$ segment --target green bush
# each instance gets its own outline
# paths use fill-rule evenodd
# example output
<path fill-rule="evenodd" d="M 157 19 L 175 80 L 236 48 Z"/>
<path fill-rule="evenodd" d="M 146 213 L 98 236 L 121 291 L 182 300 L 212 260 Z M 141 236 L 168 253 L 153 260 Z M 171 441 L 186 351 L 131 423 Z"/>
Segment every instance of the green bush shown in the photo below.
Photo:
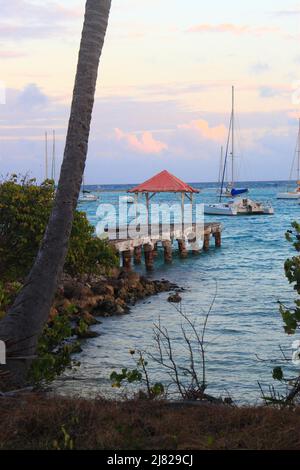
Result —
<path fill-rule="evenodd" d="M 50 323 L 46 325 L 38 343 L 37 354 L 38 358 L 33 361 L 30 371 L 29 376 L 30 381 L 37 385 L 47 384 L 53 381 L 67 369 L 71 369 L 75 366 L 80 366 L 78 362 L 72 360 L 72 353 L 78 349 L 78 343 L 70 341 L 70 337 L 72 336 L 72 329 L 71 320 L 67 314 L 63 314 L 58 316 Z"/>
<path fill-rule="evenodd" d="M 0 279 L 7 281 L 22 280 L 29 272 L 39 248 L 50 214 L 54 198 L 55 187 L 53 182 L 49 180 L 38 186 L 34 179 L 22 178 L 13 175 L 10 179 L 0 183 Z M 65 265 L 65 271 L 72 275 L 89 274 L 96 273 L 106 268 L 116 266 L 118 262 L 116 254 L 106 241 L 98 239 L 94 236 L 94 229 L 87 219 L 85 214 L 76 210 L 74 216 L 74 221 L 67 258 Z"/>

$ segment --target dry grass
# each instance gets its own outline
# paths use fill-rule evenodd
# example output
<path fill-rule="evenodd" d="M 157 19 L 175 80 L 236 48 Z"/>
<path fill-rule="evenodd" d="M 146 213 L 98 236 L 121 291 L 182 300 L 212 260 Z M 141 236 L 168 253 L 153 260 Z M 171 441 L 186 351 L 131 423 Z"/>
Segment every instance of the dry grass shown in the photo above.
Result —
<path fill-rule="evenodd" d="M 0 449 L 53 449 L 57 447 L 64 449 L 70 448 L 72 440 L 75 449 L 115 449 L 138 450 L 145 449 L 191 450 L 214 449 L 291 450 L 300 449 L 300 409 L 293 411 L 280 411 L 267 408 L 233 408 L 209 405 L 173 407 L 165 403 L 133 402 L 111 402 L 100 399 L 91 401 L 78 399 L 48 398 L 36 394 L 21 398 L 0 399 Z"/>

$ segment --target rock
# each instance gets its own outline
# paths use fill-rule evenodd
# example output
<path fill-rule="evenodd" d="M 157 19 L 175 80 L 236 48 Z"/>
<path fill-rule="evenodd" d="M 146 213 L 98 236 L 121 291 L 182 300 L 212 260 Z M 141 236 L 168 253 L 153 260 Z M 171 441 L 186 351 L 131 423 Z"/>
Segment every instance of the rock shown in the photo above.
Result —
<path fill-rule="evenodd" d="M 86 332 L 80 332 L 82 333 L 77 332 L 77 334 L 78 338 L 83 339 L 88 339 L 95 338 L 100 336 L 100 334 L 94 331 L 87 330 Z"/>
<path fill-rule="evenodd" d="M 115 314 L 118 315 L 124 315 L 126 313 L 124 308 L 119 305 L 116 305 L 116 309 Z"/>
<path fill-rule="evenodd" d="M 99 295 L 105 295 L 106 291 L 106 287 L 104 283 L 102 282 L 98 282 L 92 285 L 92 289 L 94 293 L 94 294 Z"/>
<path fill-rule="evenodd" d="M 105 300 L 101 302 L 97 303 L 93 310 L 93 314 L 96 316 L 110 316 L 117 312 L 117 308 L 118 306 L 113 298 L 109 299 L 111 300 Z"/>
<path fill-rule="evenodd" d="M 94 294 L 90 287 L 84 286 L 82 286 L 79 292 L 78 292 L 80 301 L 81 300 L 84 300 L 89 297 L 92 297 Z"/>
<path fill-rule="evenodd" d="M 96 306 L 98 302 L 97 297 L 92 297 L 81 300 L 80 300 L 76 302 L 76 306 L 81 312 L 86 311 L 90 311 Z"/>
<path fill-rule="evenodd" d="M 80 299 L 81 295 L 81 291 L 83 290 L 85 286 L 82 283 L 74 281 L 68 281 L 64 283 L 64 294 L 67 299 Z"/>
<path fill-rule="evenodd" d="M 124 300 L 125 301 L 128 297 L 128 292 L 126 288 L 124 287 L 122 287 L 118 292 L 118 297 Z"/>
<path fill-rule="evenodd" d="M 126 281 L 125 281 L 130 289 L 134 289 L 140 282 L 140 275 L 137 273 L 133 271 L 132 272 L 128 272 L 127 275 Z"/>
<path fill-rule="evenodd" d="M 145 294 L 148 296 L 152 295 L 156 293 L 155 288 L 155 287 L 154 283 L 150 282 L 152 283 L 148 283 L 146 287 L 145 285 Z"/>
<path fill-rule="evenodd" d="M 54 307 L 52 307 L 50 311 L 49 317 L 49 321 L 51 322 L 57 317 L 59 313 L 57 309 Z"/>
<path fill-rule="evenodd" d="M 177 293 L 173 294 L 168 297 L 168 302 L 171 303 L 181 303 L 182 299 L 182 297 Z"/>
<path fill-rule="evenodd" d="M 118 278 L 120 275 L 121 269 L 117 267 L 113 267 L 115 268 L 111 268 L 109 272 L 110 277 L 115 278 L 113 279 L 118 279 Z"/>
<path fill-rule="evenodd" d="M 114 288 L 112 285 L 106 285 L 106 295 L 114 296 L 115 293 Z"/>
<path fill-rule="evenodd" d="M 91 326 L 97 324 L 101 323 L 95 319 L 97 318 L 94 317 L 94 316 L 87 312 L 85 312 L 82 314 L 82 318 L 87 325 Z"/>
<path fill-rule="evenodd" d="M 61 311 L 66 312 L 70 310 L 73 304 L 72 303 L 69 299 L 65 298 L 58 302 L 55 302 L 54 306 Z"/>

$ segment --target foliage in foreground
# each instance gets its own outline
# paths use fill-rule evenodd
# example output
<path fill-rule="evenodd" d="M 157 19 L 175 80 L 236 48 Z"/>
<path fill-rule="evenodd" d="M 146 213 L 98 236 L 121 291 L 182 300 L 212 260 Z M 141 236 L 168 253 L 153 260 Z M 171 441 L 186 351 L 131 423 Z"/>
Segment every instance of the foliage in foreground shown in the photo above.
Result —
<path fill-rule="evenodd" d="M 71 340 L 72 332 L 72 327 L 71 320 L 67 312 L 63 315 L 60 315 L 54 318 L 51 323 L 46 325 L 38 343 L 37 353 L 37 357 L 32 364 L 30 371 L 29 378 L 31 382 L 38 386 L 42 384 L 49 384 L 59 376 L 66 370 L 81 365 L 72 359 L 72 353 L 76 352 L 79 346 L 77 342 Z"/>
<path fill-rule="evenodd" d="M 286 276 L 289 282 L 293 287 L 298 296 L 294 303 L 293 309 L 280 303 L 280 311 L 284 324 L 284 330 L 286 334 L 293 336 L 299 331 L 300 327 L 300 255 L 298 255 L 286 260 L 284 267 Z M 270 387 L 270 393 L 268 397 L 262 390 L 263 398 L 267 404 L 282 406 L 292 406 L 299 401 L 300 393 L 300 376 L 288 376 L 282 367 L 278 366 L 273 369 L 273 379 L 279 382 L 286 387 L 286 394 L 284 395 L 276 391 L 274 387 Z M 292 360 L 282 348 L 280 348 L 282 355 L 282 361 L 288 366 L 291 362 L 295 367 L 300 367 L 300 340 L 295 340 L 292 345 Z M 286 240 L 293 245 L 297 253 L 300 253 L 300 224 L 296 222 L 292 222 L 292 229 L 286 233 Z"/>
<path fill-rule="evenodd" d="M 100 449 L 126 450 L 157 449 L 174 450 L 178 449 L 201 450 L 228 449 L 277 450 L 300 450 L 300 410 L 279 410 L 267 408 L 247 408 L 229 407 L 201 404 L 201 406 L 180 404 L 180 406 L 161 401 L 119 401 L 71 399 L 56 396 L 52 397 L 36 394 L 34 395 L 0 399 L 0 449 L 27 449 L 40 450 L 44 449 L 93 450 Z"/>
<path fill-rule="evenodd" d="M 112 387 L 119 388 L 124 387 L 125 391 L 130 390 L 132 385 L 137 387 L 137 392 L 133 395 L 137 398 L 152 400 L 159 398 L 179 398 L 185 401 L 202 401 L 232 405 L 232 398 L 217 398 L 206 393 L 208 386 L 206 364 L 207 343 L 205 337 L 209 318 L 216 300 L 217 288 L 208 311 L 204 313 L 201 323 L 187 315 L 183 310 L 182 304 L 175 308 L 181 321 L 182 347 L 178 348 L 178 343 L 172 339 L 168 330 L 159 322 L 155 324 L 153 329 L 154 345 L 154 352 L 135 350 L 129 351 L 135 363 L 134 369 L 123 368 L 120 372 L 113 371 L 110 377 Z M 149 367 L 149 361 L 154 365 L 159 366 L 159 369 L 165 372 L 165 378 L 164 383 L 152 380 L 151 373 Z"/>
<path fill-rule="evenodd" d="M 38 186 L 34 179 L 20 178 L 14 175 L 9 179 L 0 183 L 0 280 L 5 281 L 16 281 L 23 280 L 30 270 L 37 253 L 46 228 L 53 204 L 55 190 L 54 183 L 49 180 Z M 92 274 L 117 265 L 118 261 L 115 253 L 106 241 L 94 237 L 94 229 L 87 219 L 85 214 L 76 210 L 74 216 L 74 220 L 65 267 L 65 271 L 73 276 L 84 274 Z"/>
<path fill-rule="evenodd" d="M 53 181 L 48 180 L 38 186 L 34 179 L 20 178 L 14 175 L 9 179 L 0 183 L 0 320 L 4 317 L 22 286 L 22 282 L 28 273 L 34 261 L 45 231 L 53 204 L 55 189 Z M 46 325 L 38 343 L 37 358 L 33 363 L 30 373 L 30 380 L 37 384 L 51 382 L 65 370 L 75 365 L 71 355 L 78 348 L 77 344 L 69 340 L 73 333 L 71 323 L 71 312 L 64 312 Z M 107 242 L 94 237 L 94 228 L 88 221 L 85 214 L 76 210 L 65 267 L 65 272 L 73 276 L 78 276 L 82 274 L 97 274 L 118 265 L 118 259 L 115 252 Z M 77 329 L 77 337 L 88 327 L 82 320 Z"/>

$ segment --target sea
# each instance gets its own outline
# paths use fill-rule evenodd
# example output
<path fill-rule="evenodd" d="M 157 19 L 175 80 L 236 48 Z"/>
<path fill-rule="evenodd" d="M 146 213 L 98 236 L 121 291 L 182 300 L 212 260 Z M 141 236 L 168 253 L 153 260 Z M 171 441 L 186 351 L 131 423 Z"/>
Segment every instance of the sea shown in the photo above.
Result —
<path fill-rule="evenodd" d="M 285 364 L 286 373 L 292 377 L 299 375 L 297 368 L 283 360 L 283 350 L 287 360 L 293 356 L 291 346 L 294 338 L 285 334 L 279 310 L 279 302 L 291 306 L 296 294 L 286 278 L 284 271 L 284 261 L 295 254 L 293 247 L 285 240 L 285 234 L 294 220 L 299 220 L 300 206 L 298 200 L 276 200 L 276 193 L 287 190 L 288 182 L 243 182 L 240 186 L 250 188 L 248 198 L 271 203 L 275 211 L 274 215 L 226 217 L 206 216 L 205 221 L 219 221 L 223 225 L 222 248 L 216 249 L 212 243 L 210 251 L 183 260 L 175 253 L 172 265 L 165 265 L 161 250 L 155 264 L 154 273 L 147 274 L 143 265 L 138 268 L 141 273 L 153 279 L 168 279 L 185 289 L 182 294 L 182 311 L 196 325 L 197 331 L 201 332 L 206 314 L 211 309 L 205 336 L 205 351 L 207 392 L 217 397 L 230 397 L 238 404 L 260 404 L 262 399 L 261 388 L 268 394 L 268 387 L 274 385 L 280 393 L 284 393 L 283 388 L 272 379 L 272 371 L 275 366 Z M 172 343 L 174 357 L 179 367 L 189 366 L 189 351 L 181 330 L 186 328 L 186 322 L 175 306 L 168 302 L 168 293 L 163 293 L 135 304 L 128 315 L 101 319 L 101 324 L 92 327 L 101 336 L 81 342 L 82 352 L 74 357 L 82 364 L 76 370 L 68 371 L 54 383 L 54 388 L 61 393 L 87 397 L 103 395 L 113 398 L 119 396 L 120 390 L 111 387 L 110 372 L 136 368 L 130 350 L 141 350 L 156 355 L 157 351 L 154 339 L 154 325 L 158 323 L 167 330 Z M 119 199 L 132 185 L 111 185 L 107 186 L 91 186 L 86 188 L 93 192 L 100 190 L 100 203 L 118 205 Z M 190 183 L 201 192 L 195 197 L 198 204 L 217 202 L 217 183 Z M 166 368 L 149 359 L 148 369 L 152 382 L 163 382 L 166 386 L 169 381 Z M 85 211 L 90 221 L 95 227 L 98 221 L 96 214 L 98 203 L 81 203 L 79 209 Z M 201 371 L 201 361 L 196 342 L 191 336 L 191 342 L 195 352 L 196 367 Z M 168 203 L 178 202 L 178 195 L 164 194 L 158 198 Z"/>

